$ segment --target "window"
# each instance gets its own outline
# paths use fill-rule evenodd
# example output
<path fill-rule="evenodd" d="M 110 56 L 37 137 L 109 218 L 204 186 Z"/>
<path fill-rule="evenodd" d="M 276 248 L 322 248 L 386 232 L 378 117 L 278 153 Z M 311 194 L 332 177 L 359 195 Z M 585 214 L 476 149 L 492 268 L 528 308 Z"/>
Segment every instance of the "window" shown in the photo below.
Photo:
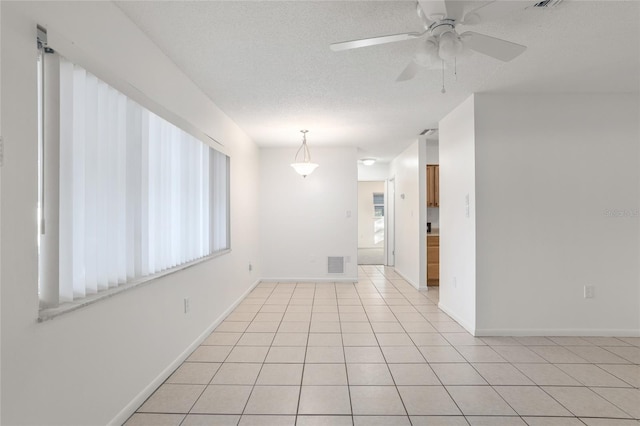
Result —
<path fill-rule="evenodd" d="M 39 293 L 43 307 L 54 307 L 61 303 L 74 301 L 127 284 L 141 282 L 220 252 L 230 249 L 229 202 L 230 158 L 143 107 L 81 67 L 54 53 L 40 55 L 39 67 L 40 85 L 39 109 L 42 113 L 41 175 L 39 213 L 42 225 L 39 233 L 40 263 Z"/>
<path fill-rule="evenodd" d="M 374 244 L 378 244 L 384 241 L 384 193 L 373 193 L 374 219 L 374 227 L 373 231 L 374 237 Z"/>
<path fill-rule="evenodd" d="M 373 193 L 374 217 L 384 217 L 384 194 L 382 193 Z"/>

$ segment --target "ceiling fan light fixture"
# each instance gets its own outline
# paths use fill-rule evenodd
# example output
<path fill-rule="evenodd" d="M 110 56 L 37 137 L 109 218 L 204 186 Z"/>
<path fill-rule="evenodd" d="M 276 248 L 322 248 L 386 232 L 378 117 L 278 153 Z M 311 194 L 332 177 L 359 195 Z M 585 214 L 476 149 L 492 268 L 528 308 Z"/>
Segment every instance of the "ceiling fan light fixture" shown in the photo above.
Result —
<path fill-rule="evenodd" d="M 453 59 L 462 52 L 463 44 L 458 35 L 453 31 L 446 31 L 439 36 L 439 47 L 438 54 L 442 60 L 449 60 Z"/>
<path fill-rule="evenodd" d="M 294 163 L 291 163 L 291 167 L 299 174 L 304 178 L 311 174 L 319 165 L 311 162 L 310 152 L 309 151 L 306 140 L 306 134 L 309 130 L 301 130 L 301 133 L 303 133 L 303 141 L 294 158 Z M 298 158 L 302 151 L 302 161 L 299 161 Z"/>
<path fill-rule="evenodd" d="M 418 48 L 414 57 L 415 62 L 423 67 L 427 67 L 433 64 L 434 61 L 438 59 L 438 45 L 437 41 L 435 37 L 430 36 L 420 41 Z"/>

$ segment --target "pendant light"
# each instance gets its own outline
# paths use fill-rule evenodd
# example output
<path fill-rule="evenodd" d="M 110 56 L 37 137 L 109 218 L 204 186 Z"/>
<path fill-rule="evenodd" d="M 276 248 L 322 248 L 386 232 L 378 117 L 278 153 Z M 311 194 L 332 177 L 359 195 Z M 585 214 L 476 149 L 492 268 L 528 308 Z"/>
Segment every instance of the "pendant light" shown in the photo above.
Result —
<path fill-rule="evenodd" d="M 301 133 L 303 133 L 303 139 L 301 147 L 297 151 L 295 156 L 294 161 L 291 165 L 297 173 L 303 176 L 303 178 L 312 173 L 319 165 L 311 162 L 310 152 L 309 151 L 306 140 L 306 134 L 309 130 L 301 130 Z M 299 155 L 302 150 L 302 161 L 297 160 Z"/>

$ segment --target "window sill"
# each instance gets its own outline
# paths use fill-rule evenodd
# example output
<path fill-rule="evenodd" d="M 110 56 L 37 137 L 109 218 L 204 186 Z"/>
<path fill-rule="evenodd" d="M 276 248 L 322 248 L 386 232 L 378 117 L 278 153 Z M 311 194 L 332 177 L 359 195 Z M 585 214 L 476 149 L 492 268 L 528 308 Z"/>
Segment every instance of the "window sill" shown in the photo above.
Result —
<path fill-rule="evenodd" d="M 56 307 L 40 309 L 37 321 L 42 322 L 52 319 L 67 313 L 72 312 L 93 304 L 101 300 L 109 298 L 137 287 L 151 283 L 154 280 L 183 270 L 224 255 L 230 253 L 232 249 L 225 249 L 212 254 L 158 273 L 144 277 L 134 281 L 95 294 L 89 295 L 79 300 L 71 302 L 66 302 Z"/>

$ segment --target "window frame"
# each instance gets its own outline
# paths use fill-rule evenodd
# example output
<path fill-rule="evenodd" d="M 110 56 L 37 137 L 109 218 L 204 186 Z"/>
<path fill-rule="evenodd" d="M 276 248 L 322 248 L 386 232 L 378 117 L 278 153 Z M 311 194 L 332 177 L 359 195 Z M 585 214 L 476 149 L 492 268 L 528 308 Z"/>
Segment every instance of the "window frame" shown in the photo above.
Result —
<path fill-rule="evenodd" d="M 385 216 L 384 197 L 384 193 L 373 192 L 373 198 L 374 218 L 384 218 Z M 376 203 L 376 201 L 381 201 L 383 202 Z M 381 211 L 382 214 L 377 214 Z M 381 196 L 381 200 L 379 199 Z"/>
<path fill-rule="evenodd" d="M 231 190 L 231 157 L 220 143 L 206 134 L 197 130 L 193 126 L 150 99 L 137 90 L 122 90 L 123 82 L 115 78 L 109 78 L 109 73 L 96 72 L 91 66 L 84 63 L 73 55 L 63 55 L 71 62 L 77 64 L 137 104 L 193 137 L 210 149 L 216 151 L 226 157 L 225 201 L 226 209 L 226 246 L 207 255 L 152 274 L 128 280 L 127 282 L 72 301 L 58 303 L 56 306 L 46 306 L 41 304 L 38 314 L 38 322 L 49 320 L 65 313 L 73 311 L 137 287 L 148 284 L 158 279 L 195 266 L 230 253 L 232 249 Z M 47 133 L 52 131 L 51 126 L 47 125 L 48 105 L 47 94 L 42 96 L 38 89 L 38 126 L 43 126 L 44 143 L 40 137 L 40 130 L 38 141 L 38 171 L 39 175 L 38 184 L 38 208 L 39 212 L 45 196 L 41 194 L 42 188 L 46 186 L 45 177 L 39 178 L 46 166 L 46 161 L 41 161 L 47 137 Z M 39 90 L 46 79 L 46 68 L 47 56 L 51 54 L 58 55 L 62 53 L 49 48 L 47 53 L 42 53 L 43 64 L 36 64 L 45 70 L 37 75 L 37 86 Z M 40 263 L 40 238 L 44 220 L 44 212 L 38 215 L 38 294 L 41 290 L 40 279 L 41 270 Z M 125 83 L 125 87 L 131 88 L 131 84 Z M 42 30 L 39 26 L 39 37 Z M 42 302 L 40 293 L 38 297 Z M 45 93 L 46 88 L 41 92 Z"/>

